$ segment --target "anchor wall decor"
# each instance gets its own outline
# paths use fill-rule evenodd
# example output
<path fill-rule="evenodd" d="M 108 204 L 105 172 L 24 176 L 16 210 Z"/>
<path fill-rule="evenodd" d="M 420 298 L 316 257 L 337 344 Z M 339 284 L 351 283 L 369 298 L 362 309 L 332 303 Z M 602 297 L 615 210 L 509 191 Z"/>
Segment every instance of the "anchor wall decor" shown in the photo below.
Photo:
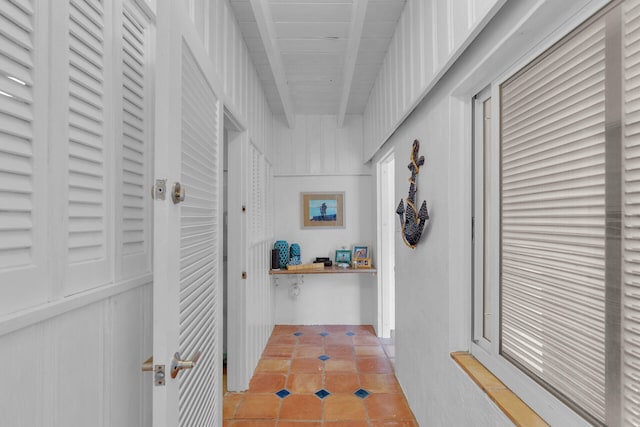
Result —
<path fill-rule="evenodd" d="M 425 160 L 424 156 L 418 157 L 419 147 L 419 141 L 414 139 L 410 157 L 411 162 L 407 165 L 411 173 L 409 180 L 410 183 L 408 195 L 406 199 L 406 212 L 402 198 L 396 211 L 400 218 L 403 239 L 406 245 L 412 249 L 414 249 L 420 239 L 426 223 L 429 219 L 426 201 L 423 201 L 419 211 L 416 208 L 416 201 L 417 185 L 416 181 L 420 166 L 424 165 Z"/>

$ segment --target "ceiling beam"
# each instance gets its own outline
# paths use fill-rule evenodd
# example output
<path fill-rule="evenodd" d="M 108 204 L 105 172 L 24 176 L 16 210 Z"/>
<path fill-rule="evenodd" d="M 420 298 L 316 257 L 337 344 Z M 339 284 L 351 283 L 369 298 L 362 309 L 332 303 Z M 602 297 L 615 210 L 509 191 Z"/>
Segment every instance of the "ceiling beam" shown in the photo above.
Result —
<path fill-rule="evenodd" d="M 340 129 L 343 125 L 349 100 L 356 62 L 360 45 L 365 16 L 368 4 L 368 0 L 354 0 L 349 33 L 349 37 L 346 55 L 343 76 L 343 83 L 341 95 L 341 99 L 337 121 L 337 124 Z"/>
<path fill-rule="evenodd" d="M 257 25 L 268 59 L 275 81 L 278 92 L 281 100 L 289 128 L 295 128 L 295 117 L 291 95 L 287 81 L 281 54 L 277 44 L 273 22 L 267 0 L 250 0 L 250 5 L 254 15 Z"/>

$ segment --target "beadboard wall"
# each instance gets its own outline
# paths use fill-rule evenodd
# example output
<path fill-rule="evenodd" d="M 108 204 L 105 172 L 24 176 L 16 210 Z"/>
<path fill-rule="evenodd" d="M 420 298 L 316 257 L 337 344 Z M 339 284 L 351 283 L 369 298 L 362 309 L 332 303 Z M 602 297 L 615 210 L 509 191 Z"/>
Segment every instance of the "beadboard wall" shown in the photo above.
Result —
<path fill-rule="evenodd" d="M 439 80 L 467 46 L 505 2 L 507 0 L 407 0 L 382 66 L 370 95 L 364 115 L 364 160 L 368 161 Z"/>
<path fill-rule="evenodd" d="M 334 258 L 336 249 L 351 249 L 354 244 L 369 246 L 375 260 L 375 186 L 370 165 L 362 164 L 362 115 L 347 115 L 342 129 L 337 127 L 336 115 L 298 115 L 295 129 L 288 129 L 282 116 L 274 116 L 274 149 L 275 153 L 274 202 L 274 239 L 281 239 L 301 244 L 302 262 L 310 262 L 318 256 Z M 375 326 L 377 319 L 377 282 L 373 274 L 356 275 L 306 275 L 302 281 L 295 277 L 279 277 L 273 279 L 276 284 L 275 317 L 277 324 L 370 324 Z M 345 227 L 333 229 L 301 229 L 300 192 L 339 192 L 345 192 Z M 299 286 L 300 292 L 296 297 L 290 292 L 295 283 Z"/>
<path fill-rule="evenodd" d="M 4 222 L 1 232 L 12 238 L 2 239 L 3 258 L 0 264 L 0 363 L 7 368 L 0 372 L 0 426 L 22 427 L 150 426 L 152 375 L 140 372 L 141 363 L 151 355 L 153 278 L 151 274 L 151 203 L 148 199 L 153 163 L 153 92 L 130 92 L 138 87 L 153 88 L 155 0 L 106 0 L 98 2 L 64 1 L 54 6 L 47 0 L 17 0 L 0 6 L 4 16 L 17 24 L 3 26 L 3 36 L 20 47 L 2 43 L 0 50 L 11 47 L 12 68 L 14 74 L 24 69 L 26 86 L 1 90 L 19 94 L 17 106 L 7 105 L 15 100 L 2 96 L 0 131 L 11 136 L 11 148 L 0 144 L 0 172 L 12 178 L 0 182 L 0 207 L 13 206 L 21 218 Z M 272 116 L 228 0 L 195 0 L 184 3 L 215 68 L 226 111 L 264 157 L 271 155 Z M 253 352 L 261 351 L 264 337 L 251 334 Z M 135 122 L 141 110 L 145 113 L 142 136 Z M 273 325 L 272 315 L 260 317 L 264 330 Z M 272 301 L 264 300 L 261 312 L 271 313 Z M 90 207 L 95 224 L 81 220 Z M 90 38 L 93 50 L 83 48 L 81 38 Z M 83 238 L 83 233 L 100 239 L 97 245 Z M 76 140 L 90 134 L 91 143 Z M 69 68 L 79 62 L 93 66 Z M 94 82 L 96 90 L 81 90 Z M 143 224 L 141 228 L 130 228 L 132 222 Z M 140 63 L 141 69 L 127 70 Z M 90 132 L 72 133 L 81 128 Z"/>

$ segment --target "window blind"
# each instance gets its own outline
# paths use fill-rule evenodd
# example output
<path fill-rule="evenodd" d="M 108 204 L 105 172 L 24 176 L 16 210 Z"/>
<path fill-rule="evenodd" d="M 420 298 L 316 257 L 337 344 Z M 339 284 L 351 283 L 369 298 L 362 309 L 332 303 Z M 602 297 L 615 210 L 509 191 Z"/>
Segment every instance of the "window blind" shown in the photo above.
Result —
<path fill-rule="evenodd" d="M 623 149 L 623 189 L 623 290 L 622 295 L 623 309 L 622 330 L 623 348 L 623 417 L 625 425 L 634 426 L 640 425 L 640 1 L 635 0 L 624 2 L 624 36 L 623 51 L 624 65 L 623 72 L 624 110 L 623 133 L 624 144 Z"/>
<path fill-rule="evenodd" d="M 517 364 L 563 400 L 601 422 L 605 420 L 605 69 L 605 20 L 599 19 L 527 67 L 501 86 L 501 236 L 501 354 Z"/>

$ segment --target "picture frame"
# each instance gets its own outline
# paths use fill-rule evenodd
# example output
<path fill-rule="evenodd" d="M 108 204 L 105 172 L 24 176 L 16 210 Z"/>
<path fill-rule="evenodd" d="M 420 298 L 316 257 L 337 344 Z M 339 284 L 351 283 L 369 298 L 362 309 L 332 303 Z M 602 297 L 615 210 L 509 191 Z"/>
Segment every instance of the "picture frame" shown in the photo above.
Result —
<path fill-rule="evenodd" d="M 366 246 L 357 245 L 353 247 L 353 259 L 355 260 L 360 259 L 364 259 L 369 258 L 368 246 Z"/>
<path fill-rule="evenodd" d="M 345 192 L 302 192 L 300 197 L 301 203 L 301 223 L 303 229 L 320 228 L 345 228 Z"/>
<path fill-rule="evenodd" d="M 336 250 L 335 256 L 335 260 L 336 264 L 340 263 L 341 264 L 351 264 L 352 257 L 351 256 L 352 252 L 349 250 L 338 249 L 340 250 Z"/>

